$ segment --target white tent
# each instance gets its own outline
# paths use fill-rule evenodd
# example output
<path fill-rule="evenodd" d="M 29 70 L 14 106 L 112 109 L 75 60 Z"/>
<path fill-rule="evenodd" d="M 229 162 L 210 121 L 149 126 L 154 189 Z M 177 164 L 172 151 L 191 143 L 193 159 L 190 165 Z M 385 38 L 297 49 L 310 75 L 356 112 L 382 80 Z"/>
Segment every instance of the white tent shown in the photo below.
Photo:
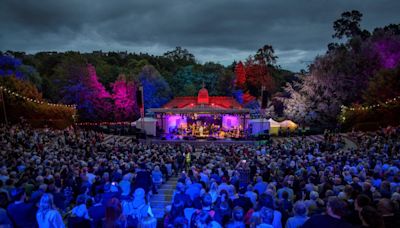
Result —
<path fill-rule="evenodd" d="M 148 117 L 144 117 L 142 122 L 142 118 L 141 118 L 134 122 L 134 125 L 139 129 L 143 129 L 146 133 L 148 135 L 156 136 L 156 127 L 157 119 L 152 118 Z"/>
<path fill-rule="evenodd" d="M 280 127 L 283 128 L 290 128 L 288 129 L 293 130 L 297 128 L 298 126 L 297 124 L 290 120 L 285 120 L 281 122 L 280 123 Z"/>
<path fill-rule="evenodd" d="M 248 124 L 251 125 L 252 132 L 251 133 L 252 135 L 256 135 L 262 133 L 264 133 L 265 130 L 269 130 L 270 128 L 270 124 L 268 120 L 264 118 L 265 119 L 250 119 Z"/>
<path fill-rule="evenodd" d="M 269 126 L 270 126 L 269 131 L 270 134 L 278 135 L 280 127 L 280 126 L 279 122 L 276 121 L 271 118 L 269 120 L 268 118 Z"/>

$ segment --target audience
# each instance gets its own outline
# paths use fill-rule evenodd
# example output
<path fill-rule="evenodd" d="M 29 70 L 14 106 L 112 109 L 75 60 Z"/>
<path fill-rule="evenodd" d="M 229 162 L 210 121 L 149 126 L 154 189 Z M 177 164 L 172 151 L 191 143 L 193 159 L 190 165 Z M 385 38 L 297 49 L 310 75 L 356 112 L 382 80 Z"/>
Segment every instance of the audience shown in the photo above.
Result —
<path fill-rule="evenodd" d="M 399 227 L 400 175 L 400 127 L 389 133 L 382 130 L 361 135 L 354 139 L 357 143 L 358 148 L 347 148 L 341 135 L 329 134 L 323 142 L 297 141 L 274 142 L 268 145 L 219 144 L 211 143 L 194 147 L 184 143 L 178 145 L 136 143 L 113 140 L 105 142 L 103 133 L 73 128 L 62 130 L 34 129 L 25 123 L 10 125 L 0 125 L 0 153 L 2 157 L 0 164 L 0 227 L 64 227 L 73 218 L 79 218 L 89 222 L 92 227 L 156 227 L 157 221 L 154 217 L 149 200 L 163 182 L 175 174 L 179 179 L 170 205 L 162 223 L 166 227 L 307 227 L 387 227 Z"/>

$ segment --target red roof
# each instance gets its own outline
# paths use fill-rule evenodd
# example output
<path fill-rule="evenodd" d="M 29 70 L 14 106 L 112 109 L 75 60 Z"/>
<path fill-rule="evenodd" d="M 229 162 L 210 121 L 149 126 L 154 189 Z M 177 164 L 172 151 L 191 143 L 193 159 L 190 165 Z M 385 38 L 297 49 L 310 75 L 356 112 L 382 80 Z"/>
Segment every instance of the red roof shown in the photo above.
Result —
<path fill-rule="evenodd" d="M 209 102 L 208 106 L 212 106 L 217 107 L 231 109 L 238 109 L 242 108 L 242 104 L 241 106 L 233 97 L 223 96 L 210 96 L 209 98 Z M 162 107 L 164 108 L 193 108 L 200 105 L 197 101 L 198 101 L 198 97 L 194 96 L 190 96 L 185 97 L 177 97 L 173 99 L 169 102 Z"/>

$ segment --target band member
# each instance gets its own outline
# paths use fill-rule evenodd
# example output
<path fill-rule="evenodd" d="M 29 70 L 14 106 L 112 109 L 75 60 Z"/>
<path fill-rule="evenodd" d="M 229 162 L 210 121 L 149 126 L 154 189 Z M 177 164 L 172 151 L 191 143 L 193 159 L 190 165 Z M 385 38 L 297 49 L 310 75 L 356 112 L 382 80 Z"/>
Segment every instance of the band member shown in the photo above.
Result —
<path fill-rule="evenodd" d="M 194 122 L 191 127 L 192 132 L 192 136 L 195 136 L 196 128 L 196 126 Z"/>
<path fill-rule="evenodd" d="M 202 125 L 200 125 L 199 130 L 200 136 L 203 137 L 203 131 L 204 129 Z"/>

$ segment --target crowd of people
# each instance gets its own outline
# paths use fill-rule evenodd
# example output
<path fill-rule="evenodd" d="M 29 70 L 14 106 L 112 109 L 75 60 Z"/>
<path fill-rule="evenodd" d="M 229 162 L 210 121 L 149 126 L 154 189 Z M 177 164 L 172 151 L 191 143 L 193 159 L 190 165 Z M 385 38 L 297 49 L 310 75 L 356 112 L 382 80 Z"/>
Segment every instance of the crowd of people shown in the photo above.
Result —
<path fill-rule="evenodd" d="M 399 171 L 400 165 L 400 127 L 391 132 L 379 131 L 363 135 L 356 148 L 343 147 L 344 141 L 340 135 L 331 134 L 326 136 L 324 142 L 289 141 L 267 145 L 230 145 L 213 143 L 195 147 L 188 144 L 149 144 L 114 140 L 105 143 L 102 133 L 70 127 L 64 130 L 33 129 L 23 122 L 16 125 L 0 125 L 0 227 L 200 227 L 306 227 L 400 227 L 399 211 L 400 193 Z M 158 187 L 173 176 L 178 176 L 178 182 L 170 204 L 165 209 L 165 218 L 156 220 L 149 199 L 156 194 Z"/>

